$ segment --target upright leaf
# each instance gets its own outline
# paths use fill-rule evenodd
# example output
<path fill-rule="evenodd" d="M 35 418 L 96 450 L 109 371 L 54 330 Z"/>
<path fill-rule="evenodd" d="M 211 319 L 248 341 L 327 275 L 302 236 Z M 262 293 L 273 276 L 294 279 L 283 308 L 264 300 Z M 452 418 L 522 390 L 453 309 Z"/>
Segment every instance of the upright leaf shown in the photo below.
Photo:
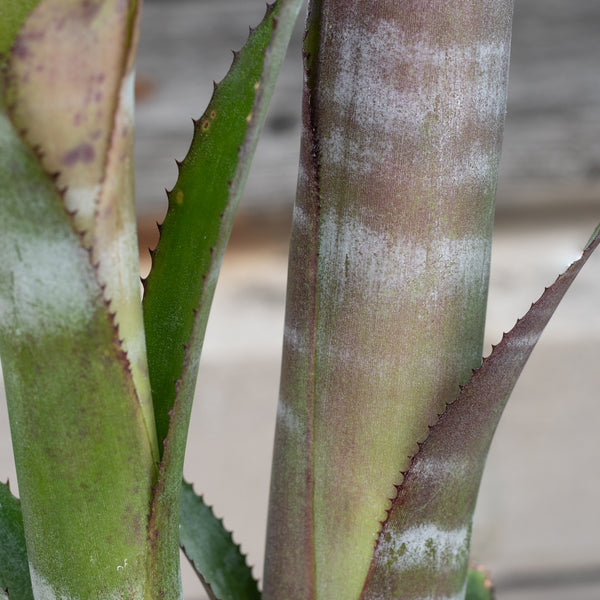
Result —
<path fill-rule="evenodd" d="M 319 0 L 311 2 L 305 46 L 306 78 L 300 176 L 292 236 L 282 374 L 271 491 L 264 586 L 265 599 L 356 599 L 360 595 L 380 525 L 405 469 L 436 418 L 480 362 L 487 291 L 494 197 L 504 117 L 512 8 L 512 0 L 405 1 Z"/>
<path fill-rule="evenodd" d="M 0 595 L 3 589 L 9 593 L 11 600 L 33 600 L 33 594 L 29 570 L 22 515 L 19 500 L 12 495 L 8 485 L 0 484 Z"/>
<path fill-rule="evenodd" d="M 3 114 L 0 118 L 0 318 L 0 349 L 33 587 L 37 597 L 88 598 L 121 594 L 142 599 L 146 576 L 146 529 L 154 472 L 152 452 L 126 358 L 88 251 L 84 249 L 52 181 L 42 170 L 31 150 L 25 147 Z"/>
<path fill-rule="evenodd" d="M 402 598 L 408 600 L 434 594 L 440 597 L 457 597 L 464 585 L 468 560 L 472 517 L 485 461 L 493 435 L 510 394 L 527 360 L 545 327 L 570 285 L 600 241 L 600 228 L 579 259 L 549 287 L 528 312 L 502 340 L 462 389 L 456 400 L 448 406 L 413 459 L 389 511 L 378 538 L 366 585 L 360 600 L 373 600 L 381 598 Z"/>
<path fill-rule="evenodd" d="M 136 389 L 147 424 L 148 434 L 158 459 L 158 450 L 147 368 L 144 333 L 139 290 L 139 265 L 133 187 L 133 66 L 137 44 L 138 5 L 134 0 L 103 0 L 92 2 L 85 0 L 44 0 L 29 16 L 17 39 L 10 56 L 6 86 L 7 104 L 12 121 L 31 147 L 37 148 L 46 172 L 57 174 L 57 187 L 65 189 L 64 202 L 73 215 L 76 229 L 83 234 L 84 244 L 89 248 L 107 299 L 110 304 L 124 349 L 128 356 Z"/>
<path fill-rule="evenodd" d="M 178 512 L 185 445 L 200 355 L 209 311 L 219 270 L 245 180 L 275 82 L 302 0 L 280 0 L 268 7 L 266 17 L 251 34 L 245 46 L 235 56 L 229 73 L 215 88 L 213 97 L 205 113 L 194 125 L 194 135 L 189 152 L 179 167 L 177 184 L 169 194 L 169 208 L 163 224 L 150 275 L 145 283 L 144 312 L 150 375 L 159 441 L 164 447 L 150 526 L 150 535 L 153 548 L 151 560 L 158 567 L 153 570 L 157 594 L 176 599 L 179 582 L 170 577 L 179 561 Z"/>
<path fill-rule="evenodd" d="M 0 134 L 0 347 L 33 589 L 37 598 L 145 597 L 147 586 L 147 527 L 152 488 L 156 477 L 154 427 L 143 415 L 144 404 L 135 355 L 135 331 L 129 338 L 124 315 L 131 305 L 141 318 L 136 265 L 125 256 L 134 236 L 118 200 L 134 201 L 126 190 L 129 170 L 126 97 L 121 81 L 130 68 L 134 44 L 135 4 L 119 1 L 45 0 L 28 17 L 14 45 L 7 70 L 6 95 L 13 127 L 1 105 Z M 135 288 L 135 302 L 129 306 L 127 289 Z M 105 254 L 100 253 L 98 239 L 106 241 Z M 20 137 L 36 147 L 35 153 Z"/>

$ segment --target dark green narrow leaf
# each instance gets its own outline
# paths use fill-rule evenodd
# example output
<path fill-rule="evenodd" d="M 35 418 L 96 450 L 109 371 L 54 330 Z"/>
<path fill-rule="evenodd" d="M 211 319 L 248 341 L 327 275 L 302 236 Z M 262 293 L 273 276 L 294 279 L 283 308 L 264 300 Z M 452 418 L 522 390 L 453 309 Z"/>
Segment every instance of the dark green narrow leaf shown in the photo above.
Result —
<path fill-rule="evenodd" d="M 10 595 L 10 600 L 33 600 L 33 591 L 32 591 L 20 503 L 11 493 L 8 484 L 0 484 L 0 590 L 6 590 Z"/>
<path fill-rule="evenodd" d="M 260 594 L 257 581 L 253 578 L 252 573 L 240 548 L 233 540 L 231 533 L 225 529 L 222 521 L 215 516 L 211 508 L 204 503 L 203 499 L 195 494 L 191 485 L 184 481 L 182 490 L 180 524 L 180 544 L 186 556 L 199 576 L 209 596 L 219 600 L 259 600 Z"/>
<path fill-rule="evenodd" d="M 465 600 L 494 600 L 495 596 L 493 587 L 491 581 L 488 576 L 483 570 L 475 569 L 469 569 L 467 581 Z"/>
<path fill-rule="evenodd" d="M 178 512 L 172 508 L 179 506 L 184 452 L 201 348 L 219 270 L 245 180 L 277 75 L 301 4 L 301 0 L 280 0 L 267 9 L 266 17 L 251 34 L 245 46 L 236 54 L 230 71 L 216 88 L 205 114 L 195 123 L 193 140 L 189 152 L 179 167 L 179 179 L 169 195 L 169 208 L 161 230 L 160 241 L 153 255 L 153 267 L 145 283 L 144 314 L 150 376 L 159 444 L 163 453 L 149 527 L 152 549 L 149 560 L 158 568 L 148 569 L 153 575 L 157 597 L 175 598 L 178 584 L 171 576 L 179 562 Z"/>
<path fill-rule="evenodd" d="M 360 599 L 371 600 L 378 598 L 421 598 L 436 592 L 445 597 L 458 593 L 463 586 L 467 571 L 472 518 L 482 473 L 489 447 L 500 417 L 517 379 L 542 332 L 570 285 L 600 241 L 599 229 L 580 258 L 568 268 L 504 337 L 463 388 L 455 401 L 449 404 L 414 457 L 388 513 L 379 535 L 366 584 Z"/>
<path fill-rule="evenodd" d="M 269 7 L 263 21 L 251 34 L 245 46 L 235 55 L 230 71 L 216 87 L 210 104 L 201 118 L 194 122 L 194 134 L 188 154 L 179 165 L 179 176 L 174 188 L 168 194 L 168 211 L 160 230 L 160 240 L 153 254 L 152 269 L 145 283 L 144 312 L 150 375 L 159 441 L 166 439 L 170 421 L 169 412 L 175 403 L 176 389 L 175 383 L 180 380 L 185 363 L 197 362 L 202 343 L 204 330 L 219 268 L 270 95 L 300 2 L 283 0 Z"/>

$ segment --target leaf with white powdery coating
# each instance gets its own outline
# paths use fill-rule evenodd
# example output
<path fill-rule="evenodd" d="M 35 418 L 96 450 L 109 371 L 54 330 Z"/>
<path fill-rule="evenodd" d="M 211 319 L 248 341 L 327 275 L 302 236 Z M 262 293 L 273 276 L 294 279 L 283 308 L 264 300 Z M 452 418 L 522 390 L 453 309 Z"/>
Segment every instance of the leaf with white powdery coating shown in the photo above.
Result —
<path fill-rule="evenodd" d="M 53 182 L 2 113 L 0 117 L 0 326 L 0 349 L 33 588 L 38 597 L 113 597 L 143 598 L 146 578 L 146 528 L 155 468 L 152 451 L 125 355 L 88 250 L 84 248 Z"/>
<path fill-rule="evenodd" d="M 252 573 L 240 548 L 233 540 L 231 533 L 225 528 L 221 520 L 216 517 L 211 508 L 204 503 L 203 499 L 195 494 L 191 485 L 184 482 L 182 491 L 180 523 L 180 545 L 202 582 L 211 600 L 260 600 L 260 594 L 257 581 L 253 578 Z"/>
<path fill-rule="evenodd" d="M 150 539 L 156 554 L 155 561 L 165 569 L 154 573 L 157 592 L 173 598 L 179 583 L 169 578 L 179 560 L 178 513 L 171 508 L 179 505 L 185 445 L 201 349 L 215 285 L 235 213 L 272 92 L 302 0 L 281 0 L 267 8 L 266 16 L 258 27 L 252 31 L 246 44 L 235 56 L 229 73 L 215 88 L 213 97 L 205 113 L 194 125 L 194 134 L 189 153 L 179 165 L 179 177 L 169 196 L 169 206 L 153 258 L 152 269 L 145 283 L 144 312 L 149 367 L 159 445 L 164 444 L 164 448 L 150 524 Z"/>
<path fill-rule="evenodd" d="M 139 265 L 133 189 L 133 66 L 137 44 L 139 5 L 135 0 L 44 0 L 28 17 L 13 46 L 8 62 L 6 76 L 6 102 L 11 120 L 30 147 L 35 148 L 47 173 L 56 174 L 56 186 L 65 190 L 64 203 L 73 216 L 75 227 L 83 236 L 85 246 L 90 249 L 105 296 L 111 307 L 124 349 L 127 354 L 140 404 L 147 423 L 147 432 L 159 460 L 146 359 L 145 341 L 139 292 Z"/>
<path fill-rule="evenodd" d="M 11 600 L 33 600 L 33 593 L 31 585 L 21 510 L 19 500 L 11 494 L 8 484 L 0 484 L 0 598 L 3 590 L 9 592 Z"/>
<path fill-rule="evenodd" d="M 408 600 L 435 593 L 440 597 L 453 597 L 464 589 L 468 561 L 472 518 L 482 473 L 491 441 L 501 415 L 518 377 L 542 332 L 570 285 L 600 241 L 600 227 L 586 247 L 581 258 L 573 263 L 555 282 L 503 338 L 463 388 L 455 401 L 449 404 L 414 457 L 389 511 L 379 535 L 370 569 L 361 600 L 372 600 L 384 597 L 399 597 Z M 436 589 L 429 587 L 433 581 Z"/>

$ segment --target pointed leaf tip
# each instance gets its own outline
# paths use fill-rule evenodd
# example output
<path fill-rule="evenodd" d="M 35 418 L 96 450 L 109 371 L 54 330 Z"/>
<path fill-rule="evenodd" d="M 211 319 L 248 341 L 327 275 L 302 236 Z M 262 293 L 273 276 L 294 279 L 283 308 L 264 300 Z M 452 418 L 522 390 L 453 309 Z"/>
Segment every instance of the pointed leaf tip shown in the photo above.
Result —
<path fill-rule="evenodd" d="M 422 586 L 429 578 L 423 574 L 431 572 L 431 580 L 443 578 L 455 593 L 461 588 L 468 559 L 472 516 L 487 453 L 501 414 L 519 375 L 546 325 L 566 292 L 595 248 L 600 244 L 600 227 L 581 256 L 548 288 L 531 308 L 502 339 L 459 393 L 458 398 L 448 405 L 413 459 L 391 509 L 389 518 L 381 529 L 361 600 L 383 597 L 402 597 L 409 594 L 430 592 Z M 437 550 L 432 554 L 428 552 L 429 547 Z"/>

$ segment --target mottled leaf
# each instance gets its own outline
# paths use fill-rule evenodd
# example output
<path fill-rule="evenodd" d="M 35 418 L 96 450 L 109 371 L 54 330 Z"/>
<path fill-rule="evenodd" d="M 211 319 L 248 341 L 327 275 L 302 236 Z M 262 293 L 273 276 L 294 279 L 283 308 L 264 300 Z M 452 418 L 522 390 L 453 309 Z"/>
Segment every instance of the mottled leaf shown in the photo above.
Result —
<path fill-rule="evenodd" d="M 0 596 L 3 589 L 10 593 L 10 600 L 33 600 L 33 594 L 30 576 L 20 503 L 11 493 L 8 484 L 0 484 Z"/>
<path fill-rule="evenodd" d="M 225 528 L 222 521 L 215 516 L 211 508 L 204 503 L 202 497 L 196 495 L 191 485 L 184 482 L 182 490 L 180 524 L 180 544 L 186 556 L 201 580 L 210 598 L 217 600 L 260 600 L 260 594 L 257 581 L 253 578 L 252 573 L 240 548 L 233 540 L 231 533 Z"/>
<path fill-rule="evenodd" d="M 33 588 L 38 598 L 142 597 L 146 579 L 146 529 L 156 467 L 126 357 L 120 346 L 115 325 L 95 269 L 52 180 L 42 169 L 34 153 L 24 144 L 4 114 L 0 113 L 0 326 L 0 350 Z"/>
<path fill-rule="evenodd" d="M 398 597 L 407 600 L 438 594 L 442 597 L 451 597 L 462 590 L 467 572 L 472 518 L 482 473 L 489 447 L 500 417 L 519 375 L 542 332 L 570 285 L 600 241 L 600 233 L 598 229 L 581 257 L 568 268 L 503 338 L 461 391 L 457 399 L 447 407 L 414 457 L 388 513 L 378 538 L 366 585 L 361 596 L 362 600 Z"/>
<path fill-rule="evenodd" d="M 457 0 L 442 4 L 425 0 L 369 2 L 362 0 L 320 0 L 311 2 L 304 51 L 306 61 L 301 162 L 291 241 L 282 370 L 275 438 L 263 597 L 267 599 L 343 598 L 355 600 L 361 593 L 379 528 L 402 474 L 437 416 L 479 364 L 482 351 L 495 190 L 506 95 L 512 0 Z"/>
<path fill-rule="evenodd" d="M 36 148 L 46 172 L 56 175 L 56 186 L 64 191 L 64 201 L 92 256 L 105 297 L 110 304 L 124 349 L 128 356 L 135 385 L 147 424 L 148 435 L 159 459 L 146 360 L 145 342 L 139 291 L 139 270 L 133 187 L 133 65 L 137 43 L 138 4 L 131 0 L 44 0 L 28 17 L 16 40 L 10 56 L 6 78 L 6 97 L 11 119 L 31 148 Z"/>

